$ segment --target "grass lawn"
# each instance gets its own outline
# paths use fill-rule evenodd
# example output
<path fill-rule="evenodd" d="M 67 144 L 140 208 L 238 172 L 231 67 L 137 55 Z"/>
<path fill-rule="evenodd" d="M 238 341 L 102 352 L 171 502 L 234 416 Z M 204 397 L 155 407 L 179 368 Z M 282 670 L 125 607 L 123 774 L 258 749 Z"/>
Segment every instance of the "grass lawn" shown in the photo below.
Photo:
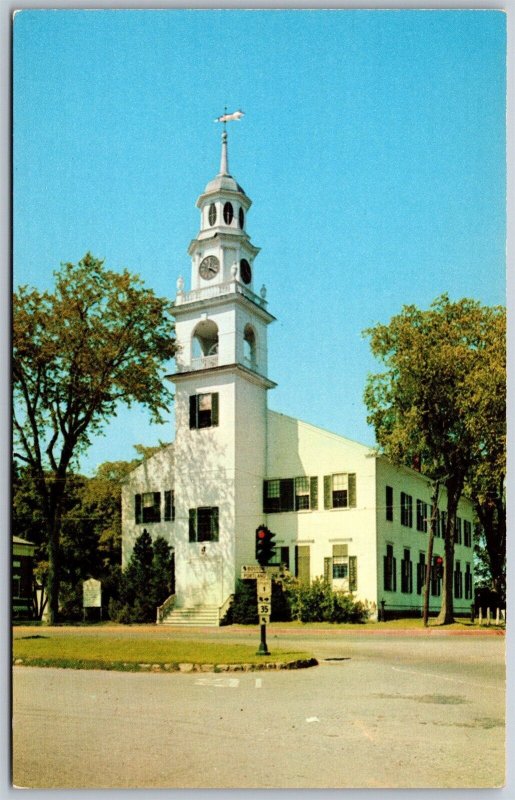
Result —
<path fill-rule="evenodd" d="M 247 645 L 177 640 L 155 640 L 151 637 L 138 639 L 132 638 L 69 635 L 61 633 L 57 635 L 39 633 L 13 640 L 13 659 L 22 659 L 25 664 L 82 668 L 126 669 L 139 668 L 140 663 L 154 665 L 187 663 L 200 664 L 260 664 L 270 662 L 289 662 L 310 659 L 312 654 L 301 651 L 273 648 L 270 656 L 256 656 L 256 645 Z"/>
<path fill-rule="evenodd" d="M 311 623 L 303 623 L 299 621 L 287 622 L 276 622 L 268 626 L 269 630 L 273 631 L 274 627 L 294 630 L 299 629 L 350 629 L 354 631 L 358 634 L 362 631 L 376 630 L 377 631 L 393 629 L 403 629 L 424 630 L 423 622 L 421 618 L 402 618 L 382 622 L 368 621 L 362 624 L 350 623 L 331 623 L 327 622 Z M 442 626 L 436 625 L 435 619 L 430 617 L 428 627 L 437 630 L 471 630 L 488 627 L 485 625 L 479 626 L 477 619 L 475 623 L 471 623 L 470 618 L 456 618 L 453 624 Z M 504 628 L 504 623 L 496 627 L 493 623 L 489 627 L 492 628 Z"/>

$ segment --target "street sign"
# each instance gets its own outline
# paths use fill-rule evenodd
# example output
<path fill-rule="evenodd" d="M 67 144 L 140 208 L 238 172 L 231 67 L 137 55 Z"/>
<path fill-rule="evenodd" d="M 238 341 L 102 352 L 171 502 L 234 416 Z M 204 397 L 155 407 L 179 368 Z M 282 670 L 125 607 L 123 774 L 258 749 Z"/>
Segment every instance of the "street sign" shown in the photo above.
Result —
<path fill-rule="evenodd" d="M 259 624 L 261 625 L 265 625 L 269 623 L 270 621 L 270 615 L 260 615 L 259 618 Z"/>
<path fill-rule="evenodd" d="M 270 616 L 271 612 L 271 605 L 270 603 L 262 602 L 258 602 L 258 613 L 261 617 L 261 615 L 266 615 Z"/>
<path fill-rule="evenodd" d="M 241 568 L 241 579 L 256 579 L 266 577 L 266 574 L 263 568 L 258 565 L 243 565 Z"/>

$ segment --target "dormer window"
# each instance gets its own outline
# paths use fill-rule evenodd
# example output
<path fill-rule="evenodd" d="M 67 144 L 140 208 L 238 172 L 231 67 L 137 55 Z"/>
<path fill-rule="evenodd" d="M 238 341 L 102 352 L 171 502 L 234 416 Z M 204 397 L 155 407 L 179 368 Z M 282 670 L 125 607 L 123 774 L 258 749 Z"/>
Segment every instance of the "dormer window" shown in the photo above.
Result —
<path fill-rule="evenodd" d="M 223 213 L 224 221 L 227 225 L 231 224 L 234 214 L 233 207 L 230 202 L 226 202 L 223 209 Z"/>
<path fill-rule="evenodd" d="M 217 210 L 215 204 L 211 204 L 209 207 L 208 213 L 208 217 L 209 225 L 212 226 L 215 224 L 217 216 Z"/>

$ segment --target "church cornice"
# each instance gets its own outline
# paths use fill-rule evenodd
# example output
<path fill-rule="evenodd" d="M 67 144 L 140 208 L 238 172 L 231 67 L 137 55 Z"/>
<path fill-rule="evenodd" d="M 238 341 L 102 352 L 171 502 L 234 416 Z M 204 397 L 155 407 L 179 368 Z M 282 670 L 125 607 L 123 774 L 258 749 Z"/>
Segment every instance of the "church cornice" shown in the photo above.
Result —
<path fill-rule="evenodd" d="M 217 284 L 177 295 L 176 299 L 173 305 L 173 314 L 176 318 L 183 313 L 200 312 L 232 303 L 236 303 L 251 310 L 257 316 L 267 324 L 277 320 L 263 305 L 265 301 L 256 295 L 237 281 L 232 281 L 225 284 Z"/>
<path fill-rule="evenodd" d="M 255 258 L 260 251 L 262 249 L 253 245 L 247 233 L 243 231 L 235 231 L 228 229 L 218 229 L 213 233 L 210 231 L 200 231 L 197 237 L 191 241 L 188 249 L 188 253 L 191 257 L 199 247 L 209 244 L 219 244 L 222 246 L 233 246 L 237 244 L 243 245 Z"/>
<path fill-rule="evenodd" d="M 216 374 L 215 375 L 240 373 L 242 377 L 254 384 L 262 387 L 266 389 L 271 389 L 276 387 L 277 383 L 262 375 L 248 368 L 241 364 L 235 362 L 231 364 L 211 367 L 201 370 L 193 370 L 178 372 L 164 377 L 174 383 L 178 383 L 191 378 L 192 376 Z"/>

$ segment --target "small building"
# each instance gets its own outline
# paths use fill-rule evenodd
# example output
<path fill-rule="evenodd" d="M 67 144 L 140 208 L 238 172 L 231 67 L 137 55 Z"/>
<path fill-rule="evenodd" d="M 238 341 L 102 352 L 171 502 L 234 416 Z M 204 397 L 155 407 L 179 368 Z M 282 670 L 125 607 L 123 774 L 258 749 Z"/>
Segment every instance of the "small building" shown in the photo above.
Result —
<path fill-rule="evenodd" d="M 36 544 L 17 536 L 12 536 L 12 611 L 13 619 L 29 619 L 33 617 L 33 561 Z"/>
<path fill-rule="evenodd" d="M 227 136 L 223 133 L 220 170 L 198 199 L 200 230 L 188 249 L 191 260 L 191 289 L 185 292 L 184 279 L 179 276 L 174 307 L 177 340 L 176 373 L 168 377 L 175 383 L 176 442 L 160 451 L 129 473 L 122 490 L 122 565 L 127 566 L 136 538 L 146 527 L 152 537 L 163 536 L 174 549 L 175 604 L 163 621 L 218 624 L 228 606 L 243 564 L 255 564 L 255 530 L 263 522 L 274 532 L 279 558 L 301 582 L 324 576 L 335 589 L 343 589 L 370 603 L 374 614 L 383 602 L 389 614 L 421 614 L 431 501 L 431 483 L 417 471 L 394 466 L 369 447 L 268 409 L 267 394 L 277 384 L 268 377 L 267 327 L 276 319 L 269 311 L 264 285 L 258 293 L 255 260 L 259 252 L 247 234 L 247 215 L 252 201 L 228 171 Z M 454 582 L 456 613 L 467 613 L 473 596 L 472 504 L 464 497 L 458 509 Z M 430 609 L 435 612 L 440 606 L 441 581 L 435 568 L 432 572 Z M 433 558 L 443 555 L 442 523 L 445 519 L 445 492 L 440 499 L 439 528 Z"/>

